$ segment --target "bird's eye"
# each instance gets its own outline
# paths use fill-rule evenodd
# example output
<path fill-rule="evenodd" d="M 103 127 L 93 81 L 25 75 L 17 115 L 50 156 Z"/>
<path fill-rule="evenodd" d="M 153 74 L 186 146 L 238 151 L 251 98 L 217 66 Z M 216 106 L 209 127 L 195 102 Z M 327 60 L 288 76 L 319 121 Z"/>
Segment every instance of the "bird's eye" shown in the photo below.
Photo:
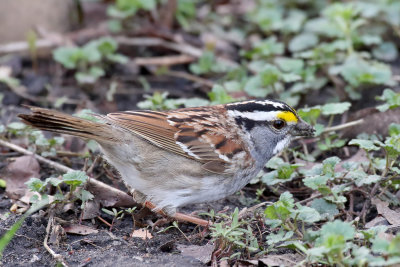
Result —
<path fill-rule="evenodd" d="M 280 130 L 286 125 L 285 121 L 281 120 L 277 120 L 273 121 L 272 125 L 275 129 Z"/>

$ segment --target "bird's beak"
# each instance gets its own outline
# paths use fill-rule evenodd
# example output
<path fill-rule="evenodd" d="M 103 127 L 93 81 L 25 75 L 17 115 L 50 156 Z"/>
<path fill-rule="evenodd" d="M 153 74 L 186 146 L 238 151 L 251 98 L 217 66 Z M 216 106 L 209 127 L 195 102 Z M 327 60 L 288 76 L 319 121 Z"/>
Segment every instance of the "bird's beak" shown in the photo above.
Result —
<path fill-rule="evenodd" d="M 300 118 L 296 125 L 293 127 L 292 131 L 292 135 L 295 136 L 301 136 L 310 137 L 314 136 L 315 130 L 312 126 Z"/>

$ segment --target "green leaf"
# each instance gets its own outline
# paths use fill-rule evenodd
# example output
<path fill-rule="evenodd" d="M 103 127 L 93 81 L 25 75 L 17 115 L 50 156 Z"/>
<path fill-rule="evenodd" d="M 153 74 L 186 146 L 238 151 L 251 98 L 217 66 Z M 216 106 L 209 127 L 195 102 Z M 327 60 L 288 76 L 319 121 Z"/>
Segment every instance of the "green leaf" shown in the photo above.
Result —
<path fill-rule="evenodd" d="M 1 179 L 0 180 L 0 187 L 2 188 L 6 188 L 6 186 L 7 184 L 5 180 Z"/>
<path fill-rule="evenodd" d="M 25 183 L 30 190 L 34 192 L 41 192 L 45 187 L 45 182 L 44 182 L 37 178 L 31 178 Z"/>
<path fill-rule="evenodd" d="M 117 42 L 112 38 L 110 37 L 105 37 L 95 40 L 88 44 L 89 48 L 92 45 L 96 47 L 97 49 L 103 56 L 112 54 L 117 50 L 118 46 Z"/>
<path fill-rule="evenodd" d="M 12 122 L 7 125 L 7 129 L 8 128 L 12 130 L 19 131 L 24 130 L 27 126 L 27 125 L 21 122 Z"/>
<path fill-rule="evenodd" d="M 321 113 L 321 107 L 319 106 L 313 106 L 315 107 L 303 108 L 298 110 L 298 113 L 301 118 L 306 121 L 314 125 L 315 123 L 316 125 L 317 120 L 319 117 Z"/>
<path fill-rule="evenodd" d="M 361 139 L 352 139 L 349 143 L 349 145 L 356 145 L 363 149 L 367 151 L 375 150 L 379 150 L 380 148 L 381 147 L 376 146 L 374 141 Z"/>
<path fill-rule="evenodd" d="M 279 55 L 283 54 L 284 50 L 284 46 L 282 43 L 278 42 L 276 36 L 273 36 L 265 40 L 259 42 L 254 45 L 252 50 L 244 52 L 242 50 L 241 55 L 250 59 L 261 59 L 268 58 L 274 55 Z"/>
<path fill-rule="evenodd" d="M 262 83 L 261 76 L 257 75 L 248 79 L 248 80 L 245 85 L 244 90 L 249 96 L 258 97 L 265 97 L 269 94 L 273 92 L 273 88 L 269 86 L 265 87 L 264 87 Z"/>
<path fill-rule="evenodd" d="M 77 66 L 78 62 L 85 59 L 86 58 L 83 51 L 78 47 L 59 47 L 53 51 L 53 56 L 54 60 L 63 65 L 65 68 L 69 69 L 73 69 L 77 68 Z"/>
<path fill-rule="evenodd" d="M 81 171 L 72 171 L 63 175 L 63 180 L 66 184 L 74 186 L 79 186 L 87 182 L 88 177 L 85 172 Z"/>
<path fill-rule="evenodd" d="M 82 206 L 81 207 L 83 210 L 85 202 L 88 202 L 86 201 L 94 199 L 94 195 L 89 192 L 89 191 L 82 189 L 80 189 L 78 196 L 79 200 L 80 198 L 82 202 Z"/>
<path fill-rule="evenodd" d="M 389 109 L 393 109 L 399 107 L 400 105 L 400 93 L 397 93 L 390 89 L 385 89 L 383 92 L 382 96 L 378 97 L 375 98 L 378 100 L 385 101 L 386 103 L 382 105 L 377 106 L 377 109 L 383 112 Z"/>
<path fill-rule="evenodd" d="M 102 208 L 102 211 L 109 215 L 114 217 L 115 216 L 114 212 L 104 208 Z"/>
<path fill-rule="evenodd" d="M 323 173 L 326 175 L 330 175 L 328 176 L 334 177 L 335 175 L 335 168 L 337 164 L 341 161 L 339 157 L 334 156 L 328 158 L 323 161 L 322 160 L 323 168 Z"/>
<path fill-rule="evenodd" d="M 300 74 L 304 69 L 304 62 L 302 59 L 286 58 L 281 57 L 275 59 L 275 62 L 282 71 L 287 72 L 292 72 L 298 74 Z"/>
<path fill-rule="evenodd" d="M 392 61 L 396 60 L 398 56 L 398 51 L 396 45 L 392 42 L 383 42 L 385 43 L 381 43 L 378 47 L 374 48 L 372 52 L 373 52 L 374 57 L 380 60 L 387 61 L 389 62 Z"/>
<path fill-rule="evenodd" d="M 393 137 L 399 135 L 400 135 L 400 124 L 392 123 L 389 126 L 389 131 L 388 129 L 389 136 Z"/>
<path fill-rule="evenodd" d="M 56 178 L 48 178 L 45 180 L 45 184 L 51 184 L 53 186 L 57 186 L 63 182 L 63 180 Z"/>
<path fill-rule="evenodd" d="M 211 91 L 211 92 L 208 93 L 208 97 L 210 98 L 211 102 L 211 104 L 224 104 L 229 103 L 235 101 L 235 99 L 228 94 L 227 93 L 225 89 L 220 85 L 214 85 Z"/>
<path fill-rule="evenodd" d="M 321 219 L 327 219 L 325 218 L 333 219 L 338 213 L 339 215 L 339 210 L 338 210 L 336 205 L 332 203 L 328 202 L 325 199 L 321 198 L 317 198 L 319 199 L 314 199 L 311 203 L 311 207 L 318 211 L 321 216 Z"/>
<path fill-rule="evenodd" d="M 353 226 L 349 223 L 338 220 L 333 221 L 325 223 L 321 228 L 320 232 L 320 238 L 317 242 L 317 244 L 321 244 L 321 243 L 325 245 L 325 247 L 332 248 L 338 245 L 340 246 L 346 241 L 354 238 L 355 230 Z"/>
<path fill-rule="evenodd" d="M 315 209 L 311 207 L 304 206 L 297 204 L 297 208 L 298 208 L 296 211 L 298 220 L 308 223 L 313 223 L 321 220 L 321 217 L 318 211 Z"/>
<path fill-rule="evenodd" d="M 330 103 L 326 104 L 321 107 L 321 111 L 323 115 L 331 115 L 342 114 L 350 108 L 351 104 L 352 103 L 347 102 L 344 102 L 340 103 Z"/>
<path fill-rule="evenodd" d="M 313 176 L 304 178 L 303 181 L 306 186 L 314 190 L 317 190 L 322 187 L 326 187 L 327 181 L 330 179 L 326 176 L 316 175 L 318 176 Z"/>
<path fill-rule="evenodd" d="M 376 84 L 389 85 L 393 84 L 392 77 L 392 71 L 388 65 L 372 61 L 366 61 L 359 57 L 354 55 L 349 57 L 344 63 L 343 65 L 338 67 L 339 72 L 343 77 L 350 85 L 354 87 L 358 87 L 363 84 Z"/>
<path fill-rule="evenodd" d="M 129 62 L 129 58 L 121 54 L 108 54 L 110 55 L 106 55 L 106 58 L 110 61 L 115 63 L 124 64 L 128 63 Z"/>
<path fill-rule="evenodd" d="M 291 39 L 289 43 L 289 50 L 292 52 L 297 52 L 311 48 L 318 44 L 319 39 L 318 38 L 315 34 L 309 33 L 303 33 L 298 35 Z"/>

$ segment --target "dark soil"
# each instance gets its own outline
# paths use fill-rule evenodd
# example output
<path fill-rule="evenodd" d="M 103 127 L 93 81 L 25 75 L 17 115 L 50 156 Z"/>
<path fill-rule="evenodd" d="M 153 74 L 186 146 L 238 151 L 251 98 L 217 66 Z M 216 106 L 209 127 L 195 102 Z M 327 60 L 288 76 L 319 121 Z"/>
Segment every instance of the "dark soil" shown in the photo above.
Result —
<path fill-rule="evenodd" d="M 133 228 L 133 223 L 131 217 L 126 216 L 121 220 L 117 220 L 111 232 L 109 231 L 109 227 L 97 219 L 82 221 L 83 224 L 99 230 L 96 234 L 83 235 L 65 234 L 60 235 L 54 244 L 49 244 L 54 251 L 62 256 L 70 266 L 204 266 L 208 264 L 192 256 L 181 254 L 178 246 L 200 245 L 201 246 L 211 242 L 209 237 L 203 239 L 199 233 L 204 230 L 189 224 L 179 224 L 180 228 L 191 241 L 187 241 L 183 234 L 174 228 L 163 231 L 168 225 L 148 229 L 153 238 L 145 240 L 138 237 L 130 237 L 132 230 L 140 227 Z M 46 229 L 48 222 L 48 215 L 43 210 L 28 217 L 23 224 L 5 250 L 0 266 L 54 266 L 56 262 L 43 245 L 46 234 Z M 223 209 L 232 211 L 234 207 L 241 206 L 238 194 L 213 203 L 193 205 L 182 209 L 181 211 L 187 213 L 195 211 L 208 211 L 212 209 L 218 211 Z M 11 200 L 7 198 L 3 191 L 0 202 L 0 213 L 2 217 L 0 221 L 0 237 L 19 219 L 21 215 L 10 213 Z M 65 213 L 58 216 L 61 220 L 79 221 L 79 215 Z M 102 213 L 102 217 L 111 223 L 112 217 Z M 156 221 L 158 219 L 153 215 L 149 215 L 144 219 Z M 207 258 L 212 255 L 203 255 Z"/>

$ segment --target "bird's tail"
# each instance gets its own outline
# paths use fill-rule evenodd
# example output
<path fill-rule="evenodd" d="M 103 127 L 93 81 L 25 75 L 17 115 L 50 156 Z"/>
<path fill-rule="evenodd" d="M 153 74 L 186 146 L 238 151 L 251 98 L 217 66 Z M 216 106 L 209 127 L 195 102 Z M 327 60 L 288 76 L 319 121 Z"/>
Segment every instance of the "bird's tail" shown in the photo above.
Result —
<path fill-rule="evenodd" d="M 95 122 L 66 114 L 58 111 L 35 107 L 30 107 L 32 113 L 28 114 L 20 114 L 18 115 L 24 123 L 43 130 L 76 136 L 87 139 L 93 139 L 102 142 L 112 142 L 118 139 L 114 137 L 112 126 L 106 123 Z"/>

